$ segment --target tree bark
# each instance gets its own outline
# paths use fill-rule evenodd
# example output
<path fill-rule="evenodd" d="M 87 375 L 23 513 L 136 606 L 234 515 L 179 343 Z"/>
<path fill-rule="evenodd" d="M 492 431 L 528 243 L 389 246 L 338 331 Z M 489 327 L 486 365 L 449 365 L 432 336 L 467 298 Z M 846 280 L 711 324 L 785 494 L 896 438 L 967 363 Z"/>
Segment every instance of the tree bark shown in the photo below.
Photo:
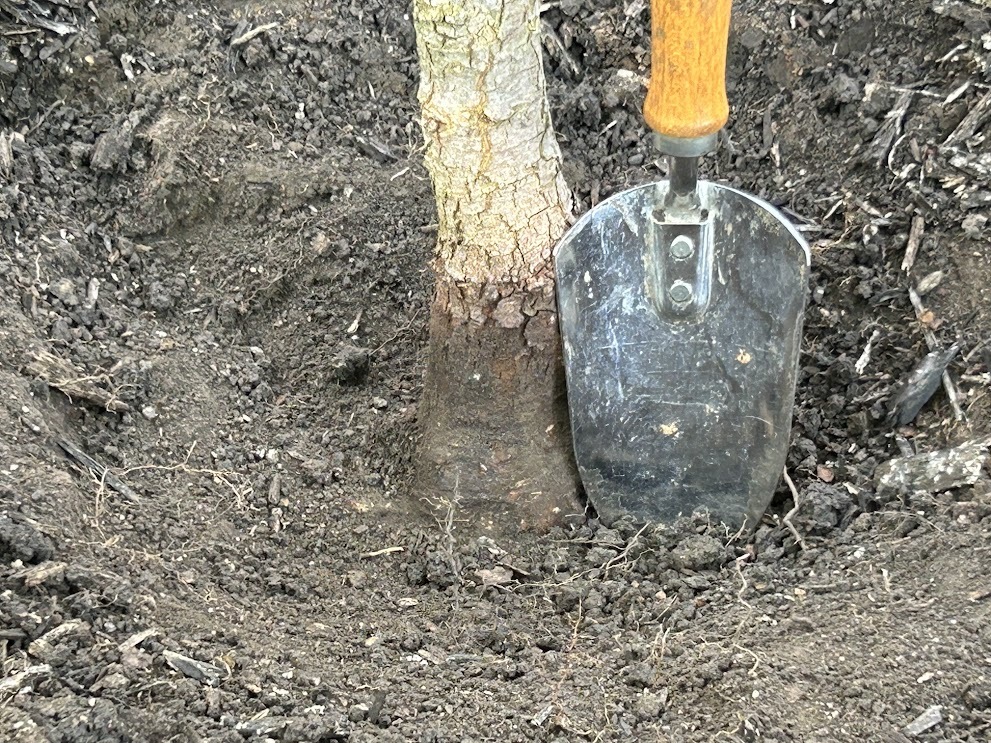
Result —
<path fill-rule="evenodd" d="M 561 157 L 551 124 L 541 57 L 540 23 L 536 0 L 414 0 L 414 12 L 421 77 L 419 95 L 426 146 L 425 161 L 433 183 L 438 213 L 438 233 L 433 268 L 436 276 L 424 394 L 420 410 L 422 434 L 417 464 L 417 495 L 434 509 L 449 510 L 472 531 L 526 528 L 543 529 L 583 512 L 577 498 L 577 477 L 572 459 L 553 287 L 552 248 L 572 220 L 570 192 L 561 172 Z"/>

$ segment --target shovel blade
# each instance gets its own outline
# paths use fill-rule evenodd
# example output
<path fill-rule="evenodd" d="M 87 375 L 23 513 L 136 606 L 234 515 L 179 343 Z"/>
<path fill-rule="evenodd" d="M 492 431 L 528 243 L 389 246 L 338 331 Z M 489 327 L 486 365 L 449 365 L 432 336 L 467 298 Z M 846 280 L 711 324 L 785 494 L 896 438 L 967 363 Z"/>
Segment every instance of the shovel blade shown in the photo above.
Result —
<path fill-rule="evenodd" d="M 809 263 L 809 247 L 782 215 L 765 202 L 729 187 L 700 181 L 698 191 L 707 209 L 711 270 L 704 303 L 690 313 L 671 313 L 658 301 L 651 238 L 653 208 L 664 199 L 666 183 L 650 184 L 621 193 L 592 208 L 566 235 L 555 249 L 558 300 L 575 455 L 586 493 L 605 524 L 629 514 L 639 521 L 669 521 L 702 508 L 729 526 L 752 526 L 766 510 L 784 466 L 790 431 Z"/>

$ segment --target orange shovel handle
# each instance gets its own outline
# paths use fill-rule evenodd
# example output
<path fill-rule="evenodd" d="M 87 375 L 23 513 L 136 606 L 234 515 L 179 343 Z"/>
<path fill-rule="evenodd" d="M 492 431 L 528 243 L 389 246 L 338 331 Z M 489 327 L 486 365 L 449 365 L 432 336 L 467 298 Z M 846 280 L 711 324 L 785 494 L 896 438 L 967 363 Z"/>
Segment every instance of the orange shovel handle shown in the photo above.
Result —
<path fill-rule="evenodd" d="M 729 111 L 725 85 L 726 56 L 732 0 L 651 0 L 652 41 L 652 60 L 649 87 L 644 107 L 645 120 L 653 130 L 664 137 L 676 139 L 693 139 L 712 135 L 719 131 L 727 121 Z"/>

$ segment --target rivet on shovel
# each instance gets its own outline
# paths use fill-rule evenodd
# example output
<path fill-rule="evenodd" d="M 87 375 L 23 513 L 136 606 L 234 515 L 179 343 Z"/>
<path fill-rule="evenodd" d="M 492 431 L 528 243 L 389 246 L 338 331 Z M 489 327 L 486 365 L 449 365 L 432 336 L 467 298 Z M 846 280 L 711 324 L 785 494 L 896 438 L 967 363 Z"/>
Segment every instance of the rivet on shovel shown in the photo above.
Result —
<path fill-rule="evenodd" d="M 676 281 L 671 287 L 669 293 L 673 302 L 680 304 L 684 304 L 690 301 L 693 296 L 693 291 L 691 285 L 683 281 Z"/>
<path fill-rule="evenodd" d="M 670 251 L 673 257 L 679 260 L 683 260 L 692 256 L 695 248 L 694 243 L 687 235 L 678 235 L 673 240 L 671 244 Z"/>

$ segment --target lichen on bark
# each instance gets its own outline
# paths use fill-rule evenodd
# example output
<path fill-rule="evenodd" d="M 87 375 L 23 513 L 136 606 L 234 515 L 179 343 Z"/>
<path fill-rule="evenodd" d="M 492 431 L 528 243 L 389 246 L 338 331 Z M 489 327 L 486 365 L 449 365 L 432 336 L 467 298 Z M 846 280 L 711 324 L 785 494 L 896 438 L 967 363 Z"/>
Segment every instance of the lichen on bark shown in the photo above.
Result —
<path fill-rule="evenodd" d="M 551 249 L 571 220 L 571 195 L 560 169 L 561 156 L 552 128 L 541 59 L 539 15 L 535 0 L 417 0 L 414 5 L 421 73 L 419 96 L 426 146 L 425 161 L 432 179 L 438 207 L 438 237 L 435 268 L 440 278 L 461 282 L 516 286 L 524 291 L 550 282 Z"/>

